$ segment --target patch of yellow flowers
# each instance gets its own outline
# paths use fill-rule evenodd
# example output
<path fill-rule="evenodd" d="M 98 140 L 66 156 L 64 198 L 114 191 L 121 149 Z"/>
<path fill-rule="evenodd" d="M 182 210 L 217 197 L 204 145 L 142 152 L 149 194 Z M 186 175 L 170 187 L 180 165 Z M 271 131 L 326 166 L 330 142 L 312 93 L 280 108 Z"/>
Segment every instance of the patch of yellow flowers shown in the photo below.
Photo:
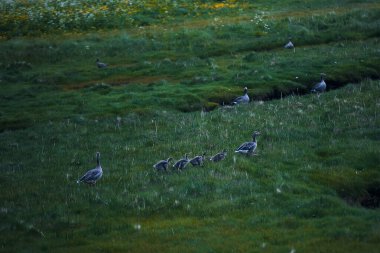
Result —
<path fill-rule="evenodd" d="M 14 0 L 16 1 L 0 2 L 0 32 L 0 36 L 8 34 L 12 34 L 12 31 L 22 31 L 25 27 L 25 32 L 35 29 L 36 31 L 47 32 L 57 30 L 79 30 L 86 27 L 94 27 L 93 24 L 99 24 L 97 18 L 106 18 L 108 27 L 112 27 L 114 25 L 117 29 L 117 24 L 132 25 L 134 21 L 133 16 L 137 14 L 150 15 L 145 12 L 157 13 L 160 20 L 171 19 L 175 14 L 175 10 L 179 8 L 184 9 L 191 15 L 198 15 L 198 12 L 206 10 L 209 13 L 223 9 L 233 9 L 239 6 L 238 0 L 228 0 L 216 3 L 213 1 L 205 2 L 201 0 L 190 1 L 184 0 L 171 1 L 167 0 L 118 0 L 108 1 L 74 0 L 70 1 L 66 0 L 55 1 L 51 0 L 34 0 L 32 5 L 31 1 L 23 0 Z"/>

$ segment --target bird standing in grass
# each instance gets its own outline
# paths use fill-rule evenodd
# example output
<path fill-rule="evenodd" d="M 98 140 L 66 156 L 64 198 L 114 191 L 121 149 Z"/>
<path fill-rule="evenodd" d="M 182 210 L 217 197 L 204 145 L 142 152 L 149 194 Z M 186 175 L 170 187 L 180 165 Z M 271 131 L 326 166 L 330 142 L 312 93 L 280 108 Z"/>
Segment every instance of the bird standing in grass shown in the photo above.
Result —
<path fill-rule="evenodd" d="M 96 154 L 97 164 L 97 165 L 95 168 L 88 171 L 78 180 L 77 181 L 78 185 L 81 181 L 82 182 L 92 185 L 96 185 L 95 184 L 102 176 L 103 172 L 102 168 L 100 164 L 100 154 L 98 151 Z"/>
<path fill-rule="evenodd" d="M 203 165 L 205 158 L 206 153 L 203 153 L 203 155 L 194 157 L 195 158 L 190 159 L 189 163 L 190 162 L 193 166 L 203 166 Z"/>
<path fill-rule="evenodd" d="M 217 162 L 222 160 L 225 159 L 226 155 L 227 157 L 227 151 L 224 149 L 222 152 L 218 153 L 210 158 L 210 161 Z"/>
<path fill-rule="evenodd" d="M 170 157 L 166 160 L 162 160 L 153 165 L 153 167 L 157 170 L 164 170 L 166 171 L 170 162 L 173 159 Z"/>
<path fill-rule="evenodd" d="M 253 154 L 257 147 L 257 142 L 256 137 L 261 134 L 259 133 L 261 132 L 255 131 L 252 136 L 253 140 L 250 142 L 246 142 L 239 146 L 235 151 L 235 153 L 239 153 L 249 155 L 249 154 Z"/>
<path fill-rule="evenodd" d="M 189 161 L 188 156 L 189 155 L 185 154 L 185 158 L 183 158 L 177 161 L 173 166 L 173 168 L 177 169 L 178 170 L 184 169 L 186 167 L 190 160 Z"/>
<path fill-rule="evenodd" d="M 245 87 L 243 92 L 243 96 L 240 96 L 234 99 L 232 102 L 233 105 L 242 104 L 244 104 L 249 103 L 250 99 L 248 95 L 248 91 L 247 87 Z"/>
<path fill-rule="evenodd" d="M 312 88 L 311 92 L 316 93 L 321 93 L 325 91 L 327 86 L 326 82 L 324 81 L 324 77 L 322 76 L 326 75 L 322 73 L 321 76 L 321 81 L 314 85 L 313 90 Z"/>
<path fill-rule="evenodd" d="M 102 62 L 101 63 L 99 59 L 97 59 L 96 62 L 98 68 L 106 68 L 107 66 L 107 64 Z"/>

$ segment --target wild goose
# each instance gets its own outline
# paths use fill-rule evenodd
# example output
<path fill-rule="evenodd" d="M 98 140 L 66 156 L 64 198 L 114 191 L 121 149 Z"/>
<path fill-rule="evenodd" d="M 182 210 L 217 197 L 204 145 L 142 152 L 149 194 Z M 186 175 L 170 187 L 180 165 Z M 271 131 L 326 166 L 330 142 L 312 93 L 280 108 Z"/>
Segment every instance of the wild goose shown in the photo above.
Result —
<path fill-rule="evenodd" d="M 224 149 L 222 152 L 218 153 L 210 158 L 210 161 L 217 162 L 222 160 L 225 159 L 226 155 L 227 157 L 227 151 Z"/>
<path fill-rule="evenodd" d="M 238 97 L 233 100 L 232 103 L 234 105 L 240 104 L 244 104 L 249 103 L 250 99 L 248 95 L 248 91 L 247 87 L 245 87 L 243 92 L 243 96 Z"/>
<path fill-rule="evenodd" d="M 190 159 L 189 163 L 190 162 L 193 166 L 203 166 L 203 165 L 205 158 L 206 153 L 203 153 L 203 155 L 194 157 L 195 158 Z"/>
<path fill-rule="evenodd" d="M 319 83 L 318 81 L 318 83 L 314 85 L 313 90 L 312 88 L 311 92 L 316 93 L 321 93 L 325 91 L 327 86 L 323 76 L 325 74 L 321 74 L 321 79 Z"/>
<path fill-rule="evenodd" d="M 254 141 L 248 142 L 246 142 L 239 146 L 235 151 L 235 153 L 239 153 L 248 155 L 249 154 L 253 154 L 257 147 L 257 144 L 256 137 L 261 134 L 259 133 L 261 132 L 255 131 L 252 136 L 253 140 Z"/>
<path fill-rule="evenodd" d="M 96 185 L 94 184 L 101 178 L 103 173 L 102 168 L 100 164 L 100 154 L 98 151 L 96 154 L 97 164 L 97 165 L 95 168 L 88 171 L 79 179 L 77 181 L 78 185 L 81 181 L 82 182 L 92 185 Z"/>
<path fill-rule="evenodd" d="M 164 170 L 166 171 L 170 162 L 173 159 L 170 157 L 166 160 L 162 160 L 153 165 L 153 167 L 157 170 Z"/>
<path fill-rule="evenodd" d="M 97 59 L 96 62 L 98 68 L 106 68 L 107 66 L 107 64 L 102 62 L 101 63 L 99 59 Z"/>
<path fill-rule="evenodd" d="M 181 170 L 185 168 L 189 162 L 190 160 L 189 161 L 188 156 L 189 155 L 185 154 L 185 158 L 183 158 L 177 161 L 173 166 L 173 168 L 178 169 L 176 170 Z"/>

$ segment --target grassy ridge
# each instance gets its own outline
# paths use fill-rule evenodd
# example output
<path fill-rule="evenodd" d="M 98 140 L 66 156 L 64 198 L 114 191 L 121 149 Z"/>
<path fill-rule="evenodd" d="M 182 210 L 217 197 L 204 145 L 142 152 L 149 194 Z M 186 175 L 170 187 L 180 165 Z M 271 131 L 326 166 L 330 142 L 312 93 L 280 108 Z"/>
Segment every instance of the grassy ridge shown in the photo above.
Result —
<path fill-rule="evenodd" d="M 114 117 L 95 120 L 88 118 L 73 118 L 35 125 L 25 130 L 2 132 L 1 137 L 1 201 L 2 245 L 6 252 L 19 252 L 26 247 L 34 252 L 59 251 L 153 252 L 158 249 L 166 252 L 255 251 L 281 252 L 290 250 L 305 251 L 318 250 L 322 252 L 376 252 L 379 240 L 379 211 L 363 208 L 376 197 L 373 189 L 379 185 L 379 108 L 380 82 L 367 81 L 359 85 L 350 85 L 343 89 L 323 94 L 319 99 L 315 96 L 292 96 L 282 100 L 257 103 L 230 109 L 221 109 L 208 113 L 182 113 L 155 112 L 152 118 L 129 114 L 122 115 L 119 125 Z M 179 158 L 187 152 L 195 155 L 205 151 L 210 155 L 224 148 L 228 149 L 228 159 L 218 164 L 206 163 L 205 168 L 191 168 L 181 172 L 156 173 L 151 165 L 157 160 L 171 156 Z M 101 151 L 105 176 L 95 188 L 76 184 L 75 180 L 87 169 L 93 167 L 95 151 Z M 244 141 L 249 140 L 252 130 L 260 130 L 258 156 L 248 158 L 233 154 L 233 149 Z"/>
<path fill-rule="evenodd" d="M 215 108 L 219 103 L 227 103 L 241 92 L 242 87 L 249 86 L 251 98 L 258 99 L 277 97 L 295 92 L 304 93 L 317 81 L 321 72 L 326 73 L 330 89 L 347 83 L 379 77 L 378 32 L 379 9 L 377 3 L 368 3 L 364 9 L 359 8 L 363 4 L 341 5 L 329 12 L 318 9 L 302 12 L 296 8 L 285 19 L 283 7 L 270 11 L 242 11 L 239 16 L 201 16 L 171 27 L 163 25 L 134 29 L 124 32 L 109 32 L 60 36 L 56 38 L 51 36 L 30 39 L 22 38 L 3 41 L 0 45 L 0 78 L 3 89 L 0 102 L 4 112 L 0 115 L 1 129 L 21 128 L 31 125 L 34 121 L 65 117 L 70 114 L 100 116 L 104 114 L 118 115 L 126 111 L 148 114 L 155 107 L 185 111 Z M 289 35 L 297 45 L 295 53 L 281 49 Z M 108 63 L 110 67 L 101 71 L 94 66 L 96 57 Z M 69 106 L 62 107 L 58 100 Z"/>

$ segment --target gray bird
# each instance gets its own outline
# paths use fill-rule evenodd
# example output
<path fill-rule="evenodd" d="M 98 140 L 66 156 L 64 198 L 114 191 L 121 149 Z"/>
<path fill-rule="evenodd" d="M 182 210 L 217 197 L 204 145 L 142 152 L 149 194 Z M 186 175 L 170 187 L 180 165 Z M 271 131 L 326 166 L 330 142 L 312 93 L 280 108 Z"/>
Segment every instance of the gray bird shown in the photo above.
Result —
<path fill-rule="evenodd" d="M 162 160 L 153 165 L 153 167 L 157 170 L 164 170 L 166 171 L 170 162 L 173 159 L 170 157 L 166 160 Z"/>
<path fill-rule="evenodd" d="M 205 157 L 206 153 L 202 153 L 204 154 L 200 156 L 196 156 L 188 161 L 194 166 L 203 166 L 204 160 L 205 162 Z"/>
<path fill-rule="evenodd" d="M 225 159 L 226 155 L 227 157 L 227 151 L 224 149 L 222 152 L 218 153 L 210 158 L 210 161 L 217 162 L 222 160 Z"/>
<path fill-rule="evenodd" d="M 294 45 L 289 38 L 289 42 L 285 45 L 284 46 L 285 49 L 294 49 Z"/>
<path fill-rule="evenodd" d="M 88 171 L 79 179 L 77 181 L 78 185 L 81 181 L 82 182 L 92 185 L 96 185 L 95 184 L 102 176 L 103 172 L 102 168 L 100 164 L 100 154 L 98 151 L 96 154 L 97 164 L 97 165 L 95 168 Z"/>
<path fill-rule="evenodd" d="M 185 158 L 183 158 L 177 161 L 173 166 L 173 168 L 178 169 L 176 170 L 181 170 L 185 168 L 189 162 L 190 160 L 189 161 L 188 156 L 189 155 L 185 154 Z"/>
<path fill-rule="evenodd" d="M 233 100 L 232 103 L 234 105 L 240 104 L 244 104 L 249 103 L 250 99 L 248 95 L 248 91 L 247 87 L 245 87 L 243 93 L 244 91 L 243 96 L 238 97 Z"/>
<path fill-rule="evenodd" d="M 316 93 L 321 93 L 325 91 L 327 86 L 325 80 L 324 82 L 323 74 L 321 74 L 321 79 L 319 83 L 318 81 L 318 83 L 314 85 L 313 90 L 312 88 L 311 92 Z"/>
<path fill-rule="evenodd" d="M 98 68 L 106 68 L 107 66 L 107 64 L 102 62 L 101 63 L 99 59 L 97 59 L 96 62 Z"/>
<path fill-rule="evenodd" d="M 253 154 L 257 147 L 257 142 L 256 137 L 261 134 L 259 133 L 261 132 L 255 131 L 252 136 L 253 140 L 254 141 L 248 142 L 246 142 L 239 146 L 235 151 L 235 153 L 239 153 L 249 155 L 249 154 Z"/>

